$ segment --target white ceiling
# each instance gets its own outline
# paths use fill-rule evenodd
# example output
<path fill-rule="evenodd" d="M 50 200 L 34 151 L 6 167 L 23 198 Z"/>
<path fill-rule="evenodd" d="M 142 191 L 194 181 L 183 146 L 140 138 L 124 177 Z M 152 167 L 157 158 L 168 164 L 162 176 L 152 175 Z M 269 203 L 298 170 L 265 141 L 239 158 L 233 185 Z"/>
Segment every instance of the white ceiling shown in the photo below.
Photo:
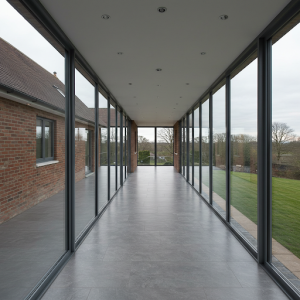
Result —
<path fill-rule="evenodd" d="M 159 125 L 164 126 L 173 125 L 213 82 L 254 39 L 290 1 L 284 0 L 170 0 L 128 0 L 41 0 L 41 2 L 113 94 L 131 118 L 139 125 Z M 168 12 L 158 13 L 157 8 L 162 6 L 166 7 Z M 219 16 L 224 14 L 229 15 L 228 21 L 219 20 Z M 100 17 L 104 14 L 110 15 L 110 20 L 104 20 Z M 162 72 L 157 72 L 156 68 L 161 68 Z M 124 52 L 118 56 L 117 52 Z M 206 51 L 206 55 L 199 54 Z"/>

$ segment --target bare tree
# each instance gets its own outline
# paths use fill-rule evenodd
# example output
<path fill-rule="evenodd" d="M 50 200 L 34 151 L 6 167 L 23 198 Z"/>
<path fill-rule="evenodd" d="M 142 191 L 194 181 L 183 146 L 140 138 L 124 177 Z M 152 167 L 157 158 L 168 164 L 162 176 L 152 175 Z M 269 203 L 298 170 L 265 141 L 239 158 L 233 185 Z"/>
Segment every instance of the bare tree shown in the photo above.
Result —
<path fill-rule="evenodd" d="M 148 139 L 143 136 L 138 136 L 138 150 L 141 151 L 149 150 L 151 149 L 150 142 Z"/>
<path fill-rule="evenodd" d="M 287 143 L 294 141 L 295 137 L 296 136 L 292 133 L 295 131 L 286 124 L 287 123 L 273 122 L 272 127 L 272 140 L 275 146 L 277 160 L 278 164 L 281 158 L 283 149 L 282 149 L 284 144 Z"/>
<path fill-rule="evenodd" d="M 163 148 L 168 154 L 173 155 L 173 143 L 174 141 L 173 128 L 163 128 L 158 130 L 157 136 L 160 140 L 157 142 L 161 144 Z"/>

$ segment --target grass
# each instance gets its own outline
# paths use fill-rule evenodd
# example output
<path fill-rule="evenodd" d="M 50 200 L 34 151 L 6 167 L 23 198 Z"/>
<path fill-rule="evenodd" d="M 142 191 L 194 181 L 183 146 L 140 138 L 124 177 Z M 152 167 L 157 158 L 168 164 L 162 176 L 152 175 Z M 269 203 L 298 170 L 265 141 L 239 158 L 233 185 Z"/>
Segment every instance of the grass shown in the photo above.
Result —
<path fill-rule="evenodd" d="M 272 237 L 289 250 L 300 259 L 300 181 L 296 180 L 281 178 L 277 178 L 273 177 L 272 182 Z M 253 174 L 237 172 L 231 172 L 231 204 L 238 210 L 248 218 L 257 224 L 257 175 Z M 223 171 L 213 170 L 213 188 L 216 193 L 224 199 L 225 199 L 225 172 Z M 208 176 L 203 176 L 203 183 L 208 186 Z"/>

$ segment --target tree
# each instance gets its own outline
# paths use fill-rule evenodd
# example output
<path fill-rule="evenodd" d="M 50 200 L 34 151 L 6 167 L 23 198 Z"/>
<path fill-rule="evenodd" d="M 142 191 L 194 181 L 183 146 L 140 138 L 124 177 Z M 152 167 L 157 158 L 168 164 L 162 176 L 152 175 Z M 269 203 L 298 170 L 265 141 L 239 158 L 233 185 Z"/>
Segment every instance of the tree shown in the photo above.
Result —
<path fill-rule="evenodd" d="M 295 131 L 286 124 L 287 123 L 273 122 L 272 127 L 272 140 L 274 144 L 276 152 L 277 162 L 279 163 L 283 150 L 283 145 L 290 142 L 294 141 L 295 137 L 296 136 L 292 133 Z"/>
<path fill-rule="evenodd" d="M 150 141 L 146 138 L 143 136 L 138 136 L 138 148 L 139 152 L 142 151 L 148 150 L 151 149 L 150 145 Z"/>
<path fill-rule="evenodd" d="M 173 132 L 173 128 L 163 128 L 158 130 L 157 136 L 159 140 L 158 143 L 160 143 L 164 151 L 165 150 L 168 155 L 169 153 L 172 157 L 174 149 L 173 148 L 174 137 Z"/>

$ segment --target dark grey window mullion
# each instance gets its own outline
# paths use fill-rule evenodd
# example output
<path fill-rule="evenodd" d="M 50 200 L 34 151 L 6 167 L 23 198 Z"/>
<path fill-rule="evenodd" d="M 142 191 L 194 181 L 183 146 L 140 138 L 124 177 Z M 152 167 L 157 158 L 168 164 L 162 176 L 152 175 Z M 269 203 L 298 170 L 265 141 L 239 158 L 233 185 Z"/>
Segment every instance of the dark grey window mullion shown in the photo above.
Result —
<path fill-rule="evenodd" d="M 192 111 L 192 162 L 190 162 L 192 165 L 192 184 L 194 187 L 194 108 Z"/>
<path fill-rule="evenodd" d="M 230 77 L 229 75 L 226 79 L 226 221 L 230 223 L 231 210 L 230 212 L 231 202 L 230 194 L 231 182 L 231 84 Z"/>
<path fill-rule="evenodd" d="M 45 159 L 45 120 L 43 119 L 41 119 L 42 123 L 42 157 L 44 161 Z"/>
<path fill-rule="evenodd" d="M 270 149 L 269 144 L 270 135 L 269 131 L 270 113 L 270 105 L 269 101 L 270 99 L 267 94 L 267 87 L 268 83 L 267 74 L 267 41 L 263 38 L 258 39 L 258 129 L 258 181 L 258 202 L 257 206 L 258 210 L 258 236 L 257 240 L 258 244 L 258 263 L 263 264 L 267 263 L 268 243 L 268 203 L 270 202 L 269 185 L 269 168 L 270 158 L 269 153 Z"/>
<path fill-rule="evenodd" d="M 67 221 L 66 230 L 68 237 L 68 250 L 75 251 L 75 54 L 74 50 L 70 50 L 69 52 L 65 51 L 65 65 L 66 99 L 66 105 L 65 110 L 66 114 L 65 119 L 66 124 L 65 129 L 65 156 L 66 184 L 65 188 L 66 206 L 66 217 Z"/>
<path fill-rule="evenodd" d="M 213 194 L 213 166 L 212 168 L 213 160 L 213 97 L 212 92 L 210 92 L 209 99 L 209 202 L 212 206 L 213 200 L 212 198 Z"/>
<path fill-rule="evenodd" d="M 180 119 L 179 126 L 179 151 L 178 156 L 179 154 L 179 168 L 181 175 L 182 173 L 182 122 Z"/>
<path fill-rule="evenodd" d="M 201 195 L 202 191 L 202 104 L 200 101 L 199 106 L 199 192 Z"/>
<path fill-rule="evenodd" d="M 110 117 L 110 97 L 108 97 L 107 106 L 107 143 L 107 166 L 108 164 L 107 173 L 107 181 L 108 201 L 110 200 L 110 170 L 111 166 L 110 157 L 110 147 L 111 149 L 110 140 L 110 122 L 111 124 Z"/>
<path fill-rule="evenodd" d="M 118 107 L 116 104 L 115 109 L 115 190 L 119 189 L 118 188 L 118 156 L 117 150 L 118 136 L 118 132 L 117 128 L 118 124 Z"/>
<path fill-rule="evenodd" d="M 189 115 L 187 112 L 186 117 L 186 179 L 189 183 L 189 162 L 190 164 L 189 159 L 189 141 L 190 143 L 189 138 Z"/>
<path fill-rule="evenodd" d="M 123 186 L 123 114 L 124 113 L 120 112 L 120 185 Z"/>
<path fill-rule="evenodd" d="M 155 135 L 154 133 L 155 136 L 155 145 L 154 143 L 155 147 L 155 166 L 157 166 L 157 127 L 154 128 L 155 132 L 154 131 Z"/>
<path fill-rule="evenodd" d="M 98 164 L 99 166 L 99 125 L 98 127 L 99 121 L 99 98 L 98 85 L 96 82 L 95 87 L 95 120 L 94 133 L 95 151 L 94 155 L 95 155 L 94 163 L 95 173 L 95 216 L 99 215 L 98 214 L 98 184 L 99 172 L 98 174 L 99 169 Z"/>

